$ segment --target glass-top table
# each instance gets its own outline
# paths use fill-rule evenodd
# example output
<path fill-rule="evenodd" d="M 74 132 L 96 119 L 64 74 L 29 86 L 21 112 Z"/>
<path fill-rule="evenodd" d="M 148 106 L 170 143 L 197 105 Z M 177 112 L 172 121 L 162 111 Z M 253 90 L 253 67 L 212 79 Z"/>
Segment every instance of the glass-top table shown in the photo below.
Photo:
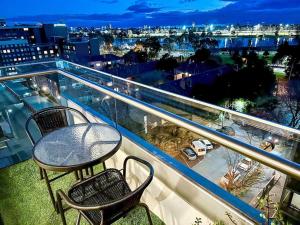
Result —
<path fill-rule="evenodd" d="M 38 165 L 42 168 L 48 170 L 65 172 L 83 169 L 100 163 L 111 157 L 119 149 L 121 142 L 121 135 L 117 129 L 105 124 L 90 123 L 86 124 L 78 124 L 62 128 L 54 131 L 41 138 L 34 147 L 33 152 L 33 158 Z"/>

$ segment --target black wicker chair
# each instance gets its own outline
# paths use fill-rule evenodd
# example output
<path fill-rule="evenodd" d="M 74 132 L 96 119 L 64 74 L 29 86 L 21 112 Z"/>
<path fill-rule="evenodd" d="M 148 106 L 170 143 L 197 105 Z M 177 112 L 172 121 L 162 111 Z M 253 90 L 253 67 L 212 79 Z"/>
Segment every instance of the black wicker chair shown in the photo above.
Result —
<path fill-rule="evenodd" d="M 57 129 L 68 126 L 69 125 L 67 117 L 68 112 L 72 113 L 72 112 L 80 116 L 83 121 L 83 122 L 88 123 L 90 122 L 81 112 L 75 109 L 69 107 L 63 106 L 54 106 L 56 107 L 51 107 L 43 109 L 33 114 L 27 119 L 25 127 L 28 135 L 33 145 L 37 142 L 34 139 L 32 134 L 29 129 L 29 125 L 31 120 L 34 120 L 37 125 L 42 136 L 43 136 Z"/>
<path fill-rule="evenodd" d="M 139 201 L 144 191 L 153 179 L 154 170 L 150 163 L 134 156 L 130 156 L 125 159 L 122 170 L 120 170 L 110 168 L 82 182 L 76 184 L 69 190 L 67 195 L 61 190 L 57 191 L 58 208 L 62 218 L 63 224 L 66 225 L 66 221 L 64 212 L 70 208 L 77 209 L 79 213 L 77 221 L 77 225 L 80 224 L 81 216 L 83 216 L 91 225 L 109 225 L 121 218 L 126 216 L 127 213 L 138 206 L 144 207 L 146 211 L 149 223 L 151 225 L 153 224 L 151 218 L 149 209 L 147 205 Z M 137 188 L 135 190 L 131 190 L 126 181 L 126 169 L 128 160 L 134 160 L 145 166 L 149 169 L 149 175 L 145 181 Z M 63 209 L 63 202 L 65 202 L 68 207 Z"/>
<path fill-rule="evenodd" d="M 32 133 L 29 128 L 30 122 L 33 120 L 37 126 L 41 135 L 42 136 L 43 136 L 57 129 L 68 126 L 70 125 L 68 121 L 68 113 L 72 114 L 73 113 L 79 116 L 84 123 L 90 123 L 90 121 L 79 111 L 75 109 L 69 107 L 63 106 L 54 106 L 56 107 L 51 107 L 43 109 L 31 115 L 27 120 L 25 126 L 26 132 L 30 139 L 30 140 L 34 146 L 37 142 L 34 138 Z M 42 169 L 40 169 L 40 174 L 42 180 L 43 178 L 43 173 Z"/>

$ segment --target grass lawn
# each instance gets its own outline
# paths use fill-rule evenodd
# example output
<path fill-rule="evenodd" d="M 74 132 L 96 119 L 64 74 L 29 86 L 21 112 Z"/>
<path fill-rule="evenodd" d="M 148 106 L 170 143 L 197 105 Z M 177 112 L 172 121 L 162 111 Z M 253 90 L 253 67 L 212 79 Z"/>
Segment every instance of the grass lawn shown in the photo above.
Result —
<path fill-rule="evenodd" d="M 26 161 L 5 169 L 0 170 L 0 214 L 5 225 L 57 225 L 62 224 L 60 217 L 54 210 L 51 203 L 46 186 L 45 181 L 39 179 L 39 171 L 37 165 L 31 160 Z M 113 223 L 116 225 L 139 225 L 148 224 L 146 214 L 142 208 L 134 210 L 125 218 Z M 66 190 L 74 183 L 75 179 L 74 175 L 70 174 L 52 183 L 53 190 L 61 189 Z M 67 212 L 67 220 L 68 224 L 75 224 L 77 213 L 74 209 Z M 155 225 L 163 225 L 159 218 L 152 213 L 152 220 Z M 87 224 L 83 218 L 80 224 Z M 101 168 L 96 168 L 96 172 L 101 170 Z"/>

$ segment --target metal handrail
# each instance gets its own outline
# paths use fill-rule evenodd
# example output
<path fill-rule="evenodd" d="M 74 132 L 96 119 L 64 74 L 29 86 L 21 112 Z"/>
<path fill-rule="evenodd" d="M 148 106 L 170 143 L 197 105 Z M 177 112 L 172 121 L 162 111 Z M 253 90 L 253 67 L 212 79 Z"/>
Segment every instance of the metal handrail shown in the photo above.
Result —
<path fill-rule="evenodd" d="M 14 65 L 6 66 L 4 66 L 0 67 L 0 70 L 3 69 L 15 67 L 19 67 L 28 66 L 36 65 L 49 64 L 58 62 L 60 60 L 50 60 L 48 61 L 42 61 L 27 63 L 22 63 Z"/>
<path fill-rule="evenodd" d="M 132 97 L 115 91 L 84 78 L 71 74 L 61 71 L 58 72 L 69 78 L 77 81 L 84 84 L 89 87 L 112 97 L 123 102 L 140 109 L 145 112 L 149 113 L 156 116 L 173 123 L 179 126 L 187 129 L 224 146 L 241 154 L 253 159 L 254 160 L 262 163 L 268 166 L 300 180 L 300 164 L 291 161 L 268 152 L 258 148 L 216 131 L 202 125 L 194 122 L 162 109 L 150 104 L 143 102 Z"/>
<path fill-rule="evenodd" d="M 10 80 L 18 79 L 23 78 L 27 78 L 37 76 L 49 75 L 50 74 L 58 73 L 61 72 L 55 69 L 54 70 L 50 69 L 52 70 L 47 70 L 39 72 L 34 72 L 21 74 L 13 75 L 4 76 L 0 76 L 0 82 Z"/>

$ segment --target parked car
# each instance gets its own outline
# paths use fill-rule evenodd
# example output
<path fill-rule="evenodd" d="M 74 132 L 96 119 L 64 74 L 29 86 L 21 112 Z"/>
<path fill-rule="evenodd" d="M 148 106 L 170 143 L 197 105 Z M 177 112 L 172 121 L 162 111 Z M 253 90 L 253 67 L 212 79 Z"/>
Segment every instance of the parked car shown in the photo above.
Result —
<path fill-rule="evenodd" d="M 252 159 L 248 158 L 244 158 L 239 162 L 238 167 L 239 168 L 243 170 L 243 171 L 247 171 L 251 169 L 253 165 L 253 163 Z"/>
<path fill-rule="evenodd" d="M 216 130 L 217 131 L 225 134 L 231 136 L 235 136 L 235 131 L 232 127 L 226 126 L 225 126 L 221 128 Z"/>
<path fill-rule="evenodd" d="M 209 150 L 213 149 L 213 145 L 209 140 L 205 139 L 199 141 L 201 142 L 201 143 L 205 145 L 207 150 Z"/>
<path fill-rule="evenodd" d="M 187 147 L 183 149 L 182 148 L 182 152 L 190 161 L 191 159 L 191 161 L 196 159 L 197 157 L 197 155 L 194 150 L 188 147 Z"/>
<path fill-rule="evenodd" d="M 229 185 L 228 184 L 231 179 L 233 183 L 237 182 L 238 180 L 241 176 L 240 172 L 237 170 L 230 170 L 232 171 L 228 171 L 221 179 L 221 183 L 225 185 Z"/>
<path fill-rule="evenodd" d="M 206 146 L 199 140 L 194 140 L 193 142 L 192 140 L 191 147 L 194 150 L 198 156 L 202 156 L 206 154 L 206 150 L 207 150 Z"/>

